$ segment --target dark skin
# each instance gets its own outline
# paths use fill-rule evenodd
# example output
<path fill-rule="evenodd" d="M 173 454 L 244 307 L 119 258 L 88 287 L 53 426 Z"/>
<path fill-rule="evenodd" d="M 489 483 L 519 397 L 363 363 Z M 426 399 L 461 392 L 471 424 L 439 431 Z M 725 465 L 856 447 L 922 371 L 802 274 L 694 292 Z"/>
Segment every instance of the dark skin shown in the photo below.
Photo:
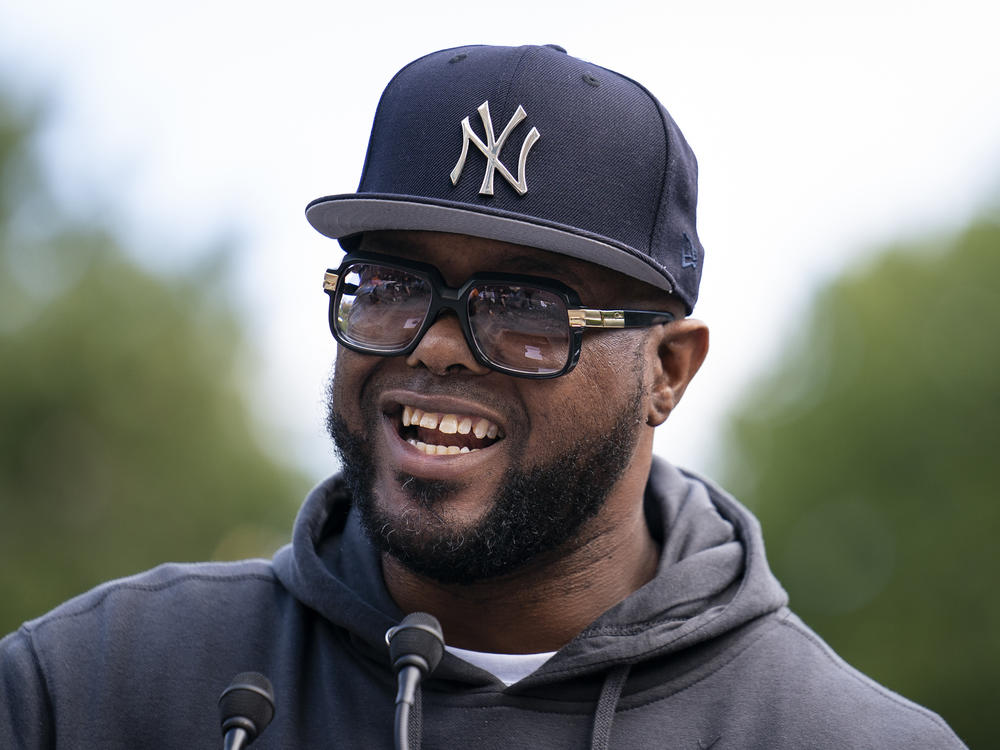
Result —
<path fill-rule="evenodd" d="M 474 523 L 483 513 L 510 466 L 559 458 L 574 441 L 601 434 L 639 392 L 633 455 L 595 518 L 590 519 L 572 542 L 544 553 L 511 574 L 468 585 L 447 585 L 416 574 L 390 556 L 383 555 L 383 575 L 389 592 L 403 612 L 428 611 L 440 619 L 448 644 L 472 650 L 502 653 L 527 653 L 558 650 L 598 616 L 653 578 L 660 552 L 645 523 L 642 500 L 651 462 L 654 427 L 665 422 L 707 354 L 709 332 L 702 322 L 683 318 L 683 305 L 662 292 L 586 262 L 512 244 L 452 234 L 421 232 L 382 232 L 365 235 L 364 249 L 435 264 L 450 285 L 458 286 L 476 271 L 515 272 L 558 279 L 578 291 L 584 306 L 671 310 L 678 320 L 643 330 L 587 332 L 579 364 L 568 375 L 546 380 L 515 378 L 486 369 L 473 358 L 454 316 L 446 313 L 428 330 L 414 352 L 406 357 L 375 357 L 339 348 L 334 383 L 334 403 L 353 433 L 368 431 L 376 466 L 375 496 L 381 508 L 432 536 L 434 526 L 424 507 L 415 507 L 398 480 L 402 473 L 452 482 L 457 489 L 435 505 L 433 512 L 455 529 Z M 388 414 L 405 403 L 436 411 L 482 416 L 500 425 L 504 438 L 483 451 L 462 456 L 423 456 L 396 438 L 390 416 L 375 430 L 365 427 L 361 404 L 367 403 Z"/>

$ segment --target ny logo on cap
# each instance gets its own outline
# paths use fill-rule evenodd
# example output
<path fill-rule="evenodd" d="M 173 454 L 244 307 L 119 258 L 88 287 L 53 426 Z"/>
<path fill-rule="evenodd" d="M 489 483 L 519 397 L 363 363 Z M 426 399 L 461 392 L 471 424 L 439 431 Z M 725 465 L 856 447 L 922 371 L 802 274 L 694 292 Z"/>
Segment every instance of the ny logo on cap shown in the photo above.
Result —
<path fill-rule="evenodd" d="M 495 137 L 490 114 L 488 101 L 484 101 L 477 109 L 481 118 L 487 138 L 486 144 L 472 131 L 469 116 L 465 117 L 462 121 L 463 142 L 461 155 L 450 176 L 453 185 L 457 185 L 466 161 L 470 141 L 480 150 L 487 159 L 486 170 L 479 194 L 493 196 L 494 173 L 498 171 L 521 196 L 527 192 L 525 169 L 528 153 L 540 136 L 537 128 L 532 127 L 522 144 L 518 164 L 518 175 L 516 180 L 508 169 L 499 160 L 500 154 L 510 133 L 526 116 L 524 108 L 520 105 L 498 138 Z"/>

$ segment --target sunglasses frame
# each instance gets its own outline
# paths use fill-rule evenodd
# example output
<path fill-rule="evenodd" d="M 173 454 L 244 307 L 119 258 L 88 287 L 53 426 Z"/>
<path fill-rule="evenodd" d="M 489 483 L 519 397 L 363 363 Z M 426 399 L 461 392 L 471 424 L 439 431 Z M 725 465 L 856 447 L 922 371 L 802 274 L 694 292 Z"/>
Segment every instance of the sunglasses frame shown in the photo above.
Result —
<path fill-rule="evenodd" d="M 557 280 L 529 275 L 494 272 L 473 274 L 459 287 L 451 287 L 446 284 L 439 270 L 433 265 L 370 252 L 353 252 L 345 256 L 337 270 L 329 269 L 325 272 L 323 290 L 330 298 L 328 318 L 331 332 L 338 343 L 357 353 L 380 356 L 401 356 L 411 354 L 420 343 L 424 335 L 445 309 L 456 313 L 467 346 L 478 363 L 492 370 L 512 376 L 533 379 L 548 379 L 567 374 L 577 365 L 582 349 L 583 330 L 587 328 L 615 329 L 648 327 L 672 322 L 676 317 L 667 311 L 583 309 L 577 291 Z M 490 360 L 481 349 L 472 331 L 468 313 L 468 291 L 475 286 L 496 283 L 535 288 L 558 296 L 564 303 L 568 315 L 569 349 L 565 365 L 558 371 L 539 373 L 524 372 L 503 366 Z M 377 264 L 388 268 L 426 277 L 431 286 L 431 301 L 423 320 L 409 345 L 390 350 L 374 350 L 346 339 L 337 326 L 337 310 L 344 286 L 345 267 L 359 262 Z"/>

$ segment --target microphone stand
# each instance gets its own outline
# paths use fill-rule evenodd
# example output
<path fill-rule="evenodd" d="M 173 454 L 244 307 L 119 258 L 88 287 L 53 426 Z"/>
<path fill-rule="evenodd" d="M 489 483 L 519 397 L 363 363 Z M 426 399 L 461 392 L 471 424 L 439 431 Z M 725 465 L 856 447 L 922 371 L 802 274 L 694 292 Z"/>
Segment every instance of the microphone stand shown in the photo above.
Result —
<path fill-rule="evenodd" d="M 392 665 L 397 674 L 398 689 L 395 701 L 394 741 L 396 750 L 410 750 L 409 734 L 411 710 L 415 704 L 418 686 L 424 677 L 434 671 L 440 662 L 444 651 L 444 640 L 440 625 L 432 615 L 420 612 L 408 614 L 399 625 L 388 630 L 386 634 L 386 642 L 389 646 Z"/>

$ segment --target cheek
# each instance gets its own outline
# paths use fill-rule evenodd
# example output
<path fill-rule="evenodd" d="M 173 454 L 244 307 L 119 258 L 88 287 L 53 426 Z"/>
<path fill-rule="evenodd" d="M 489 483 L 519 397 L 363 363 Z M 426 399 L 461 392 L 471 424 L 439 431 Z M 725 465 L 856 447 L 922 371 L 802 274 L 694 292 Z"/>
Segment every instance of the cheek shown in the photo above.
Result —
<path fill-rule="evenodd" d="M 561 436 L 579 440 L 588 439 L 608 429 L 608 425 L 619 419 L 623 409 L 629 407 L 639 386 L 631 348 L 623 357 L 620 347 L 587 347 L 585 342 L 585 348 L 577 367 L 567 375 L 548 381 L 539 381 L 529 407 L 532 417 L 533 431 L 543 440 L 551 440 L 551 430 L 557 430 Z"/>
<path fill-rule="evenodd" d="M 334 368 L 331 393 L 334 407 L 337 412 L 348 424 L 355 431 L 362 423 L 361 392 L 363 384 L 378 358 L 360 355 L 344 347 L 338 347 Z"/>
<path fill-rule="evenodd" d="M 643 398 L 648 391 L 648 369 L 646 365 L 644 342 L 631 332 L 616 332 L 592 337 L 590 341 L 585 341 L 580 361 L 571 375 L 580 375 L 576 390 L 578 399 L 590 404 L 593 411 L 606 413 L 610 411 L 620 414 L 620 410 L 635 401 L 637 390 Z"/>

